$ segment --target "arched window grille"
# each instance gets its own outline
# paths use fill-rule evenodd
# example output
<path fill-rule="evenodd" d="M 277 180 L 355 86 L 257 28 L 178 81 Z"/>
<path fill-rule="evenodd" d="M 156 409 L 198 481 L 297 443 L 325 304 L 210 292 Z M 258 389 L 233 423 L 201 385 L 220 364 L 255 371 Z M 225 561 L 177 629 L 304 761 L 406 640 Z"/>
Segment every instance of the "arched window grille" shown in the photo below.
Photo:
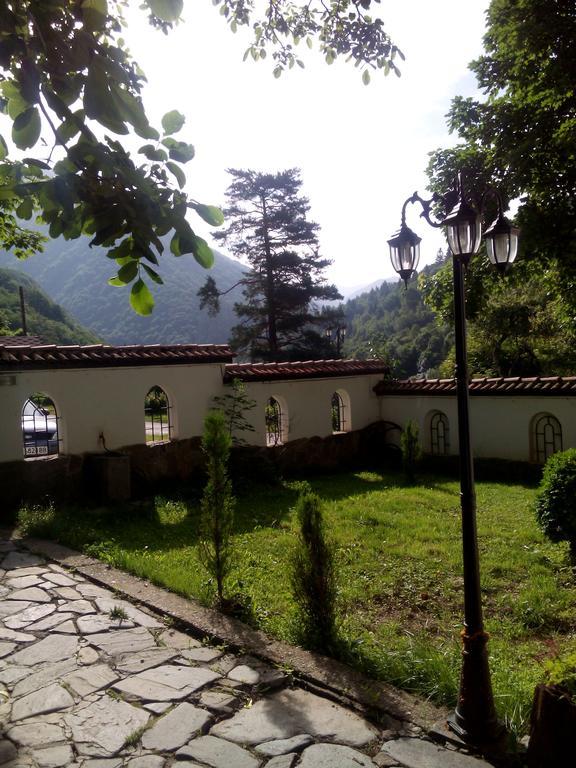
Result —
<path fill-rule="evenodd" d="M 331 403 L 332 429 L 333 433 L 344 432 L 348 430 L 346 407 L 343 397 L 339 392 L 334 392 L 332 396 Z"/>
<path fill-rule="evenodd" d="M 171 409 L 168 397 L 164 390 L 158 386 L 154 386 L 148 392 L 145 399 L 145 424 L 146 444 L 151 445 L 165 442 L 169 442 L 172 438 L 172 428 Z"/>
<path fill-rule="evenodd" d="M 437 411 L 432 416 L 430 422 L 430 442 L 431 454 L 441 456 L 448 455 L 450 446 L 449 439 L 449 422 L 447 417 L 443 412 Z"/>
<path fill-rule="evenodd" d="M 267 402 L 265 410 L 266 440 L 266 445 L 270 447 L 282 444 L 283 440 L 283 417 L 282 408 L 278 400 L 274 397 L 270 397 Z"/>
<path fill-rule="evenodd" d="M 552 414 L 541 414 L 534 419 L 533 426 L 533 435 L 534 457 L 537 462 L 543 464 L 553 454 L 562 450 L 562 430 L 560 422 Z"/>
<path fill-rule="evenodd" d="M 23 451 L 25 459 L 44 458 L 60 454 L 59 419 L 55 405 L 51 399 L 42 393 L 35 393 L 28 398 L 23 406 L 21 418 L 23 441 Z"/>

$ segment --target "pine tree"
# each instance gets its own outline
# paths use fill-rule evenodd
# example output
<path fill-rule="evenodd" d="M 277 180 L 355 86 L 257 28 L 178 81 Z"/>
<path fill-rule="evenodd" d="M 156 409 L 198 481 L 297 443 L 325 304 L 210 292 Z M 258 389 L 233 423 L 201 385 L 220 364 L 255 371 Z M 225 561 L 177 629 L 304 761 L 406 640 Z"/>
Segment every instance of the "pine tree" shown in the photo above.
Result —
<path fill-rule="evenodd" d="M 324 324 L 314 302 L 341 299 L 336 286 L 327 284 L 322 274 L 331 261 L 319 256 L 318 225 L 308 220 L 309 202 L 300 193 L 301 181 L 298 169 L 290 169 L 274 174 L 246 170 L 228 169 L 233 179 L 227 191 L 229 206 L 224 210 L 228 227 L 217 234 L 216 239 L 225 243 L 234 256 L 246 260 L 252 269 L 242 278 L 244 301 L 234 306 L 241 321 L 233 330 L 231 343 L 237 351 L 248 353 L 251 359 L 277 360 L 309 356 L 326 345 L 319 330 Z M 199 292 L 203 305 L 217 309 L 218 290 L 212 279 Z"/>

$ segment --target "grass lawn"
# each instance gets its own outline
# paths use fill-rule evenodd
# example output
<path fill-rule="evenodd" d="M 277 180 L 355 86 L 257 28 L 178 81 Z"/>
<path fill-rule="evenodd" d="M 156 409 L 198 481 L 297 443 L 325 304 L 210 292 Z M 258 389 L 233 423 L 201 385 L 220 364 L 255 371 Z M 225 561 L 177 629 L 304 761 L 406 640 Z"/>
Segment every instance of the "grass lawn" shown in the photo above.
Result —
<path fill-rule="evenodd" d="M 406 487 L 397 476 L 365 472 L 320 477 L 310 483 L 325 501 L 326 526 L 336 543 L 342 635 L 347 660 L 373 675 L 452 706 L 455 702 L 460 670 L 459 634 L 462 620 L 462 581 L 459 493 L 457 482 L 428 476 L 418 486 Z M 518 485 L 478 482 L 478 521 L 486 626 L 491 635 L 489 650 L 498 712 L 517 733 L 525 731 L 534 685 L 542 679 L 545 661 L 576 650 L 576 581 L 568 568 L 566 546 L 549 543 L 538 530 L 533 510 L 535 489 Z M 210 602 L 215 591 L 197 558 L 198 502 L 158 497 L 152 501 L 109 510 L 60 509 L 22 513 L 24 518 L 37 521 L 33 533 L 50 536 L 182 594 Z M 294 506 L 297 498 L 297 483 L 284 483 L 281 487 L 256 488 L 237 502 L 235 532 L 236 562 L 229 589 L 250 596 L 253 623 L 273 635 L 293 642 L 297 636 L 297 613 L 290 594 L 288 563 L 297 534 Z"/>

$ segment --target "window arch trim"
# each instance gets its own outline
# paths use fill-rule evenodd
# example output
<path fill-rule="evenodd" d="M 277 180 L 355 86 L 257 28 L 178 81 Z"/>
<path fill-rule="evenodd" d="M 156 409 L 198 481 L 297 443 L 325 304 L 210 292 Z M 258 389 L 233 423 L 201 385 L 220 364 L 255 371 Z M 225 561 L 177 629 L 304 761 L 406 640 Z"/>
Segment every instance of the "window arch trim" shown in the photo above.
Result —
<path fill-rule="evenodd" d="M 445 456 L 450 454 L 450 435 L 449 420 L 447 416 L 444 412 L 437 410 L 430 415 L 429 428 L 430 454 L 437 456 Z"/>
<path fill-rule="evenodd" d="M 562 427 L 560 421 L 552 413 L 539 413 L 532 419 L 531 430 L 532 457 L 537 463 L 544 464 L 549 457 L 555 453 L 563 450 L 563 442 Z"/>
<path fill-rule="evenodd" d="M 173 408 L 171 399 L 166 390 L 159 385 L 152 385 L 146 394 L 144 400 L 144 413 L 145 441 L 148 446 L 153 446 L 167 443 L 172 441 L 174 437 Z"/>
<path fill-rule="evenodd" d="M 23 445 L 23 455 L 25 460 L 45 459 L 61 455 L 62 451 L 62 440 L 61 417 L 52 397 L 43 392 L 31 394 L 25 401 L 21 411 L 21 425 Z"/>

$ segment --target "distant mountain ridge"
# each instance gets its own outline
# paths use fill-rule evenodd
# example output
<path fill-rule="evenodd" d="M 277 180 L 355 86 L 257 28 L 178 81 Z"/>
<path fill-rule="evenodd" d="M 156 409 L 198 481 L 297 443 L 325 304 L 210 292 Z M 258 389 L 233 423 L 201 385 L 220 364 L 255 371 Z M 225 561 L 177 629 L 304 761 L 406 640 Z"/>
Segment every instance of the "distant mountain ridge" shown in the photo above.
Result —
<path fill-rule="evenodd" d="M 239 322 L 232 307 L 241 295 L 241 286 L 221 298 L 221 311 L 211 318 L 205 310 L 200 310 L 197 292 L 209 275 L 214 278 L 220 290 L 226 290 L 239 281 L 248 268 L 216 251 L 213 269 L 205 270 L 189 255 L 174 257 L 170 252 L 167 240 L 164 254 L 160 258 L 159 270 L 165 285 L 150 284 L 157 304 L 151 316 L 143 317 L 134 313 L 129 304 L 129 287 L 123 288 L 109 286 L 106 281 L 117 273 L 116 263 L 106 258 L 105 249 L 98 247 L 90 248 L 88 237 L 82 237 L 75 240 L 51 239 L 45 244 L 43 253 L 36 254 L 25 260 L 18 260 L 8 252 L 0 251 L 0 266 L 23 272 L 38 282 L 44 291 L 78 321 L 107 343 L 117 344 L 227 343 L 231 328 Z"/>
<path fill-rule="evenodd" d="M 101 340 L 94 334 L 76 322 L 58 304 L 51 300 L 33 279 L 16 270 L 0 268 L 0 328 L 5 325 L 12 332 L 22 330 L 22 320 L 20 308 L 19 287 L 24 289 L 26 313 L 27 337 L 38 336 L 42 342 L 67 345 L 72 344 L 88 344 L 97 343 Z"/>

